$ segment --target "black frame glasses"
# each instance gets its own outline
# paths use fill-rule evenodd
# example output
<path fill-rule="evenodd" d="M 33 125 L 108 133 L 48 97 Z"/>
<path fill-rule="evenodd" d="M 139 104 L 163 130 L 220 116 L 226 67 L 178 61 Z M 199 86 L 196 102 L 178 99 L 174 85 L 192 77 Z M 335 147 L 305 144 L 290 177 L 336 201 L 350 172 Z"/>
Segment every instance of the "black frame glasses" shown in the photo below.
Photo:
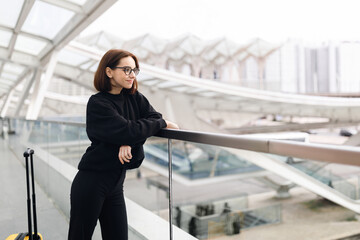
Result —
<path fill-rule="evenodd" d="M 114 68 L 118 68 L 123 70 L 126 75 L 130 75 L 132 71 L 135 75 L 136 76 L 139 74 L 140 70 L 140 69 L 135 67 L 135 68 L 132 69 L 132 68 L 128 66 L 123 66 L 125 67 L 112 67 Z"/>

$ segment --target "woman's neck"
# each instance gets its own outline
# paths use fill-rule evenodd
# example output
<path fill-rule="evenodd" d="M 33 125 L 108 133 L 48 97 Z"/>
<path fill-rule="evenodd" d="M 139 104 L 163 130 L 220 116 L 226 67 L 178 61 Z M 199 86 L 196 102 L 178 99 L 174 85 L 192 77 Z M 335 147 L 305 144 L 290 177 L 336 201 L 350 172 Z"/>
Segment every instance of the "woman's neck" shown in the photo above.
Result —
<path fill-rule="evenodd" d="M 110 94 L 117 95 L 121 93 L 122 89 L 123 88 L 112 88 L 109 92 Z"/>

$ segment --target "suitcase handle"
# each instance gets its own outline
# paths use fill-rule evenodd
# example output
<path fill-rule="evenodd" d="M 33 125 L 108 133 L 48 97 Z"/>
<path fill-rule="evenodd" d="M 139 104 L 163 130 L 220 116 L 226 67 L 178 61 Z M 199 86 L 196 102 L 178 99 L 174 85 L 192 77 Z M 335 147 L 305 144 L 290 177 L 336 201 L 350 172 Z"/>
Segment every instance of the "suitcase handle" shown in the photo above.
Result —
<path fill-rule="evenodd" d="M 28 149 L 24 152 L 23 156 L 26 157 L 28 157 L 33 154 L 34 154 L 34 150 L 29 148 L 26 148 Z"/>
<path fill-rule="evenodd" d="M 28 148 L 27 149 L 24 153 L 26 169 L 27 187 L 27 192 L 28 197 L 27 201 L 28 211 L 28 220 L 29 240 L 36 240 L 40 239 L 40 238 L 37 231 L 37 227 L 36 206 L 36 202 L 34 178 L 35 178 L 34 174 L 33 163 L 33 157 L 34 151 L 35 150 Z M 32 195 L 32 206 L 33 212 L 34 230 L 34 234 L 32 234 L 31 214 L 30 199 L 29 169 L 29 165 L 28 161 L 30 155 L 30 171 L 31 175 Z"/>

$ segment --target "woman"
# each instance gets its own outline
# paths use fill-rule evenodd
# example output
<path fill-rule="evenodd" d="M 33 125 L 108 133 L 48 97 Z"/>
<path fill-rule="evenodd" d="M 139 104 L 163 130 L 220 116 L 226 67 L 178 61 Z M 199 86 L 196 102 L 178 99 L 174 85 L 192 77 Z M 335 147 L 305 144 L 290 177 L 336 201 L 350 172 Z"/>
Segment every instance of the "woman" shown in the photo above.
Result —
<path fill-rule="evenodd" d="M 70 223 L 68 240 L 90 240 L 98 219 L 99 219 L 103 240 L 119 240 L 128 239 L 128 231 L 126 211 L 123 193 L 123 183 L 125 178 L 126 170 L 139 167 L 144 158 L 143 145 L 147 138 L 155 134 L 162 128 L 169 128 L 178 129 L 177 125 L 163 119 L 161 114 L 155 111 L 146 98 L 136 90 L 138 86 L 136 76 L 139 72 L 139 64 L 136 56 L 129 52 L 117 49 L 113 49 L 106 52 L 100 62 L 94 78 L 94 86 L 100 92 L 91 96 L 87 105 L 86 131 L 91 143 L 82 158 L 78 166 L 79 170 L 72 184 L 71 191 L 71 204 Z"/>

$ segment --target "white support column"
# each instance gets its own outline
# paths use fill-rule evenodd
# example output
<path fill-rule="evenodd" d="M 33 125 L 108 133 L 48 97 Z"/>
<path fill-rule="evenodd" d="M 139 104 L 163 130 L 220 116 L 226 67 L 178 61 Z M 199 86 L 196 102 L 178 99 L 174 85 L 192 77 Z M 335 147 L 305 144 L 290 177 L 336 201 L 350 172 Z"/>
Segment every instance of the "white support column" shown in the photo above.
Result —
<path fill-rule="evenodd" d="M 25 100 L 29 95 L 30 89 L 33 84 L 35 80 L 35 79 L 39 79 L 41 75 L 41 71 L 37 69 L 36 70 L 32 72 L 32 76 L 31 77 L 31 72 L 29 77 L 25 82 L 24 87 L 17 103 L 14 114 L 15 117 L 18 117 L 21 109 L 23 107 Z"/>
<path fill-rule="evenodd" d="M 38 77 L 37 77 L 35 82 L 34 84 L 32 96 L 28 99 L 30 100 L 26 115 L 26 119 L 33 119 L 32 117 L 32 113 L 34 108 L 35 102 L 38 95 L 39 90 L 41 83 L 41 78 L 43 78 L 43 70 L 40 68 L 39 68 L 37 73 Z"/>
<path fill-rule="evenodd" d="M 329 45 L 328 49 L 329 53 L 328 57 L 329 59 L 329 68 L 328 66 L 329 74 L 329 93 L 336 93 L 338 92 L 337 83 L 337 71 L 336 73 L 338 62 L 336 56 L 336 47 L 334 43 L 330 42 Z"/>
<path fill-rule="evenodd" d="M 3 106 L 1 110 L 0 116 L 3 118 L 5 117 L 11 101 L 13 96 L 14 90 L 15 92 L 14 87 L 8 94 L 6 98 Z"/>
<path fill-rule="evenodd" d="M 246 60 L 241 60 L 240 62 L 239 60 L 237 64 L 235 63 L 237 67 L 238 78 L 239 80 L 238 82 L 239 86 L 246 87 L 246 74 L 245 76 L 246 71 L 245 66 L 246 68 Z"/>
<path fill-rule="evenodd" d="M 264 76 L 265 64 L 265 58 L 261 57 L 259 57 L 257 58 L 258 70 L 259 85 L 259 89 L 262 90 L 266 90 L 266 85 L 264 81 L 264 77 L 263 74 Z"/>
<path fill-rule="evenodd" d="M 37 119 L 40 112 L 41 106 L 43 102 L 45 95 L 45 93 L 48 87 L 50 81 L 53 75 L 55 67 L 57 62 L 58 50 L 57 50 L 52 53 L 52 54 L 51 58 L 46 69 L 45 74 L 39 73 L 37 74 L 43 75 L 37 79 L 36 80 L 32 97 L 29 107 L 27 112 L 26 119 L 30 119 L 33 120 Z"/>
<path fill-rule="evenodd" d="M 203 66 L 202 61 L 200 57 L 194 57 L 196 58 L 192 61 L 191 66 L 192 72 L 192 76 L 199 77 L 200 73 L 201 70 Z"/>

